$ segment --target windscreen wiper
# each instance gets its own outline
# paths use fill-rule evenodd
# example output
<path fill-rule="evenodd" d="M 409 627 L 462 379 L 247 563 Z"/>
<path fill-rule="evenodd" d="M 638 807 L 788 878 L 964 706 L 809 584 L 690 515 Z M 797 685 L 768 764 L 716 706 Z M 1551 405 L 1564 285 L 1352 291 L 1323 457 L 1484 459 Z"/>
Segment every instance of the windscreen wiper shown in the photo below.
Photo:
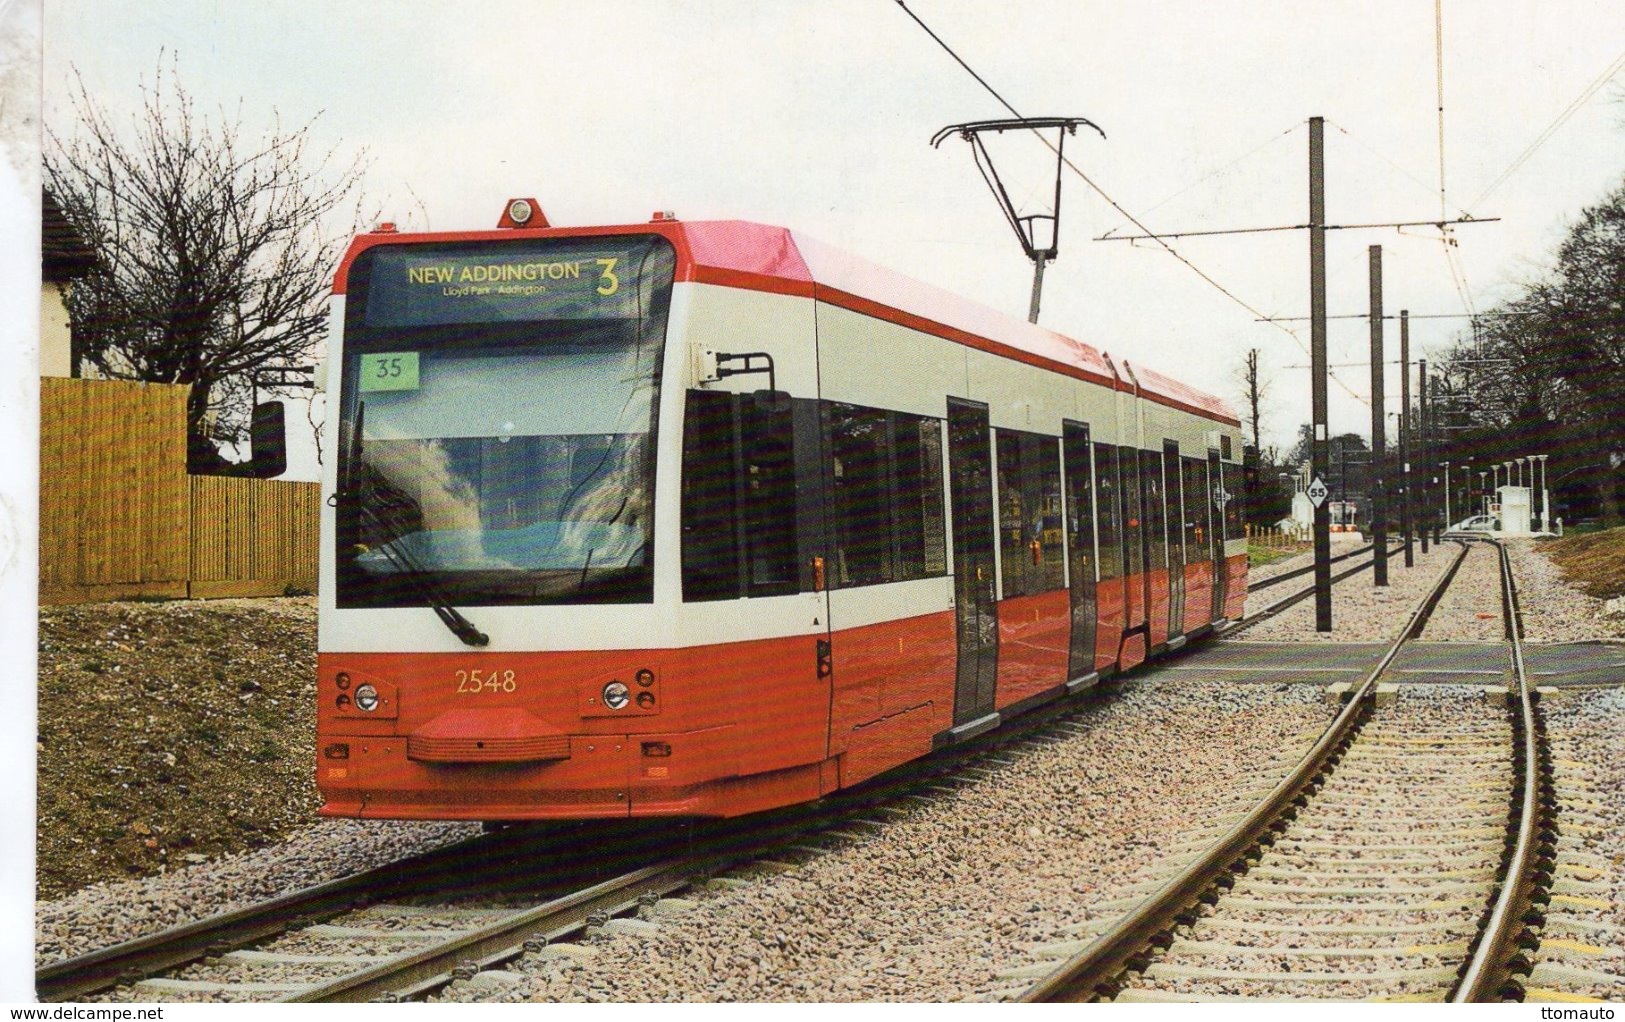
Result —
<path fill-rule="evenodd" d="M 395 548 L 393 543 L 384 543 L 375 548 L 397 568 L 397 577 L 403 577 L 418 595 L 423 598 L 449 630 L 468 646 L 487 646 L 490 638 L 452 605 L 437 583 L 433 581 L 431 574 L 402 549 Z M 358 502 L 357 508 L 372 521 L 374 525 L 386 532 L 392 531 L 396 523 L 384 521 L 372 508 Z"/>
<path fill-rule="evenodd" d="M 403 549 L 395 549 L 393 543 L 383 543 L 376 548 L 395 566 L 397 575 L 405 579 L 411 587 L 430 607 L 445 626 L 466 645 L 480 647 L 489 645 L 489 637 L 453 606 L 427 570 L 420 565 Z M 384 520 L 365 503 L 358 489 L 345 485 L 338 489 L 336 509 L 342 514 L 344 503 L 353 500 L 355 508 L 370 519 L 374 526 L 388 535 L 398 531 L 398 522 Z M 364 417 L 364 402 L 359 402 L 347 458 L 346 484 L 360 477 L 361 440 Z"/>

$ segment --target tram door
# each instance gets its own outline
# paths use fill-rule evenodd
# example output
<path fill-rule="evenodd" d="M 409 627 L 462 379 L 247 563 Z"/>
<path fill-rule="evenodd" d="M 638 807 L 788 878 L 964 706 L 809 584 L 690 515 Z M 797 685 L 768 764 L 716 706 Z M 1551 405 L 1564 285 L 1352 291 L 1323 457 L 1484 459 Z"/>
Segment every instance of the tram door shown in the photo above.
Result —
<path fill-rule="evenodd" d="M 954 726 L 963 725 L 994 712 L 998 636 L 995 579 L 991 450 L 989 412 L 985 404 L 949 398 L 948 411 L 950 493 L 954 550 L 957 662 Z"/>
<path fill-rule="evenodd" d="M 1178 441 L 1164 440 L 1162 468 L 1167 505 L 1164 519 L 1167 539 L 1169 586 L 1168 637 L 1173 638 L 1183 634 L 1185 613 L 1185 553 L 1183 544 L 1185 515 L 1182 497 L 1182 477 Z"/>
<path fill-rule="evenodd" d="M 1225 553 L 1224 505 L 1226 493 L 1219 452 L 1210 448 L 1208 455 L 1208 489 L 1206 514 L 1209 522 L 1209 537 L 1210 551 L 1213 567 L 1211 619 L 1217 620 L 1223 617 L 1226 598 L 1227 572 Z"/>
<path fill-rule="evenodd" d="M 1063 422 L 1063 457 L 1066 476 L 1066 519 L 1069 550 L 1071 624 L 1068 680 L 1075 680 L 1095 671 L 1097 620 L 1096 540 L 1090 432 L 1087 425 L 1071 422 Z"/>

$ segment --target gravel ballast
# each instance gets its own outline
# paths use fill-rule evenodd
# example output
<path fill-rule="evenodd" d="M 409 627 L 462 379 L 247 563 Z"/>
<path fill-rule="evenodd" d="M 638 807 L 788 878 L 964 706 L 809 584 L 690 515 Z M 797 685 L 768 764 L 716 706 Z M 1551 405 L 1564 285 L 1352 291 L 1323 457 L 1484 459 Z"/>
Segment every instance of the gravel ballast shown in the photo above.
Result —
<path fill-rule="evenodd" d="M 1285 749 L 1299 751 L 1322 730 L 1330 712 L 1316 688 L 1297 686 L 1225 692 L 1147 679 L 1082 712 L 1063 741 L 1028 742 L 1002 753 L 988 775 L 917 806 L 878 832 L 840 843 L 788 871 L 746 870 L 746 884 L 706 887 L 690 911 L 662 918 L 653 936 L 607 935 L 588 938 L 592 961 L 532 954 L 504 968 L 516 981 L 453 984 L 443 996 L 450 1000 L 955 1000 L 989 996 L 1014 982 L 1000 974 L 1026 963 L 1030 946 L 1052 940 L 1143 873 L 1198 820 L 1233 801 L 1236 788 L 1260 785 L 1291 765 L 1276 757 Z"/>
<path fill-rule="evenodd" d="M 36 958 L 40 965 L 250 904 L 311 885 L 349 875 L 481 833 L 478 823 L 321 820 L 277 845 L 143 879 L 95 885 L 58 900 L 36 904 Z"/>
<path fill-rule="evenodd" d="M 1530 976 L 1531 1000 L 1560 1000 L 1547 992 L 1617 1001 L 1625 987 L 1625 758 L 1620 755 L 1622 724 L 1625 720 L 1625 688 L 1565 691 L 1542 702 L 1552 747 L 1559 806 L 1559 836 L 1556 859 L 1557 878 L 1548 912 L 1541 950 L 1534 955 L 1535 969 Z"/>

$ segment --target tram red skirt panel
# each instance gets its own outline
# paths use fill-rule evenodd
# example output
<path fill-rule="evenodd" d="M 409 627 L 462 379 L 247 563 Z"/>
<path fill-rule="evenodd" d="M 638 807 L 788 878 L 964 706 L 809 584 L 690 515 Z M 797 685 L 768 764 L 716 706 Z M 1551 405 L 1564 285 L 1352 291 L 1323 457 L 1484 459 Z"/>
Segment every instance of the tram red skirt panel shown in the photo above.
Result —
<path fill-rule="evenodd" d="M 1184 632 L 1189 633 L 1210 623 L 1212 619 L 1212 562 L 1206 561 L 1185 566 L 1186 587 L 1185 592 Z"/>
<path fill-rule="evenodd" d="M 876 741 L 884 729 L 874 727 L 880 720 L 930 707 L 919 719 L 934 721 L 936 731 L 951 726 L 957 650 L 954 613 L 950 611 L 837 631 L 831 637 L 834 691 L 829 736 L 829 755 L 838 755 Z M 900 755 L 886 765 L 896 765 L 923 753 L 917 749 L 906 755 Z M 932 731 L 925 733 L 923 751 L 930 751 Z M 895 744 L 894 732 L 888 731 L 883 745 Z"/>
<path fill-rule="evenodd" d="M 1101 580 L 1096 589 L 1098 622 L 1096 636 L 1095 670 L 1104 670 L 1115 665 L 1123 631 L 1126 626 L 1126 613 L 1124 587 L 1122 578 Z"/>
<path fill-rule="evenodd" d="M 1067 679 L 1070 629 L 1070 595 L 1066 589 L 1029 596 L 1015 597 L 1000 602 L 998 610 L 999 644 L 995 708 L 1000 709 L 1063 684 Z"/>
<path fill-rule="evenodd" d="M 1245 610 L 1247 577 L 1248 573 L 1248 557 L 1244 554 L 1227 558 L 1227 583 L 1224 616 L 1231 619 L 1238 619 L 1244 616 Z"/>
<path fill-rule="evenodd" d="M 1152 570 L 1149 574 L 1150 599 L 1149 604 L 1149 622 L 1150 644 L 1156 646 L 1165 643 L 1169 637 L 1170 592 L 1169 587 L 1170 573 L 1167 567 Z"/>

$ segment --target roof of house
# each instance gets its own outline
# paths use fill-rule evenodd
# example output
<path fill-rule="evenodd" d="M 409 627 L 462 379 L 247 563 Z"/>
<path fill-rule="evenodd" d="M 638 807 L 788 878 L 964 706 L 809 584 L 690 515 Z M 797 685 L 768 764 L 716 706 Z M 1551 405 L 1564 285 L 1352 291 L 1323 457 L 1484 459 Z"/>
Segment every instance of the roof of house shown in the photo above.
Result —
<path fill-rule="evenodd" d="M 60 206 L 49 191 L 44 191 L 42 198 L 42 269 L 44 280 L 51 282 L 60 282 L 85 274 L 95 263 L 95 254 L 65 216 Z"/>

